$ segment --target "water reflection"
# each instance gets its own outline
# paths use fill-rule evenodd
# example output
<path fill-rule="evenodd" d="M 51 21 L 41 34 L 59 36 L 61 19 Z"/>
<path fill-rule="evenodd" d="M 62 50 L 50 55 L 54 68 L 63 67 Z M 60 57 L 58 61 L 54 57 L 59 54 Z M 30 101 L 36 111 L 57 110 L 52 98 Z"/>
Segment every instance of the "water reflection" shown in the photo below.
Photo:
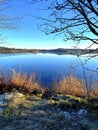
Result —
<path fill-rule="evenodd" d="M 20 71 L 20 70 L 25 73 L 29 74 L 34 72 L 37 76 L 37 77 L 41 77 L 40 78 L 42 85 L 49 86 L 51 86 L 52 82 L 57 78 L 58 79 L 62 78 L 62 76 L 66 76 L 71 74 L 73 73 L 78 78 L 84 78 L 83 67 L 88 68 L 85 71 L 86 75 L 88 72 L 88 79 L 93 77 L 92 76 L 92 74 L 93 72 L 94 78 L 98 78 L 98 73 L 97 75 L 94 71 L 98 71 L 97 69 L 98 67 L 98 60 L 97 58 L 93 58 L 87 62 L 85 61 L 87 60 L 86 58 L 87 56 L 80 57 L 80 60 L 77 56 L 73 55 L 65 55 L 47 54 L 21 54 L 11 55 L 13 54 L 7 55 L 1 54 L 0 57 L 0 66 L 3 72 L 9 72 L 12 70 L 10 69 L 15 69 L 16 71 Z M 92 72 L 90 70 L 91 70 L 95 70 Z M 83 66 L 80 65 L 83 64 Z"/>

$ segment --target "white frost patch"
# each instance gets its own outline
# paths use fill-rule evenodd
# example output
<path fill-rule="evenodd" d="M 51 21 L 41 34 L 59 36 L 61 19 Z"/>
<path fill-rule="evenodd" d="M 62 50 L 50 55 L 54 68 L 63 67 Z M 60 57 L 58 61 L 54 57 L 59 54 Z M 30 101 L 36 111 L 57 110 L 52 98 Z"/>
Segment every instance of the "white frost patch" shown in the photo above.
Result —
<path fill-rule="evenodd" d="M 70 117 L 70 113 L 65 111 L 64 114 L 65 117 Z"/>
<path fill-rule="evenodd" d="M 80 116 L 84 116 L 88 113 L 87 110 L 83 109 L 79 109 L 81 110 L 77 111 L 77 115 Z"/>

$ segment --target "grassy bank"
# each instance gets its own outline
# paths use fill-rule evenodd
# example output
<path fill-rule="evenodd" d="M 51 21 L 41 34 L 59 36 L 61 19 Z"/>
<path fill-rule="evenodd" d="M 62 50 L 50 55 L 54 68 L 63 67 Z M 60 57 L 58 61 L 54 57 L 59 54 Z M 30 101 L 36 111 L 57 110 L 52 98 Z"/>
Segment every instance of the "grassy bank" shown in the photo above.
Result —
<path fill-rule="evenodd" d="M 13 88 L 17 89 L 19 92 L 26 93 L 30 94 L 31 93 L 34 91 L 39 91 L 43 92 L 44 91 L 44 87 L 43 89 L 39 84 L 37 80 L 36 82 L 36 78 L 35 74 L 32 74 L 28 76 L 24 73 L 24 75 L 21 71 L 19 72 L 14 71 L 16 70 L 12 70 L 12 74 L 5 76 L 1 75 L 0 80 L 0 93 L 3 93 L 11 91 Z"/>
<path fill-rule="evenodd" d="M 69 77 L 65 77 L 63 78 L 58 82 L 53 82 L 53 86 L 54 86 L 50 91 L 49 87 L 48 89 L 43 87 L 38 83 L 40 82 L 36 80 L 36 77 L 34 73 L 28 76 L 24 73 L 23 74 L 20 70 L 20 72 L 16 72 L 15 70 L 12 70 L 12 74 L 10 75 L 6 74 L 8 75 L 4 76 L 1 73 L 0 80 L 0 93 L 4 93 L 10 91 L 14 88 L 18 90 L 19 92 L 26 93 L 30 94 L 39 92 L 44 93 L 48 91 L 52 93 L 67 95 L 71 95 L 79 97 L 87 98 L 87 97 L 89 93 L 89 98 L 98 98 L 98 84 L 97 84 L 94 86 L 89 86 L 91 87 L 87 86 L 85 88 L 85 84 L 84 80 L 80 79 L 77 79 L 75 76 L 71 75 Z"/>
<path fill-rule="evenodd" d="M 30 75 L 28 76 L 19 72 L 18 73 L 14 70 L 13 69 L 12 74 L 12 75 L 2 76 L 1 74 L 0 81 L 0 93 L 3 93 L 8 92 L 5 97 L 6 97 L 7 106 L 4 109 L 0 115 L 0 130 L 9 130 L 7 129 L 16 130 L 23 130 L 21 129 L 28 130 L 77 130 L 97 130 L 98 126 L 98 91 L 97 87 L 92 89 L 93 90 L 89 89 L 89 93 L 90 97 L 88 100 L 87 95 L 87 91 L 85 87 L 84 81 L 76 78 L 72 75 L 68 77 L 64 77 L 63 79 L 58 82 L 53 82 L 54 86 L 52 89 L 42 88 L 37 80 L 36 82 L 36 78 L 35 74 Z"/>

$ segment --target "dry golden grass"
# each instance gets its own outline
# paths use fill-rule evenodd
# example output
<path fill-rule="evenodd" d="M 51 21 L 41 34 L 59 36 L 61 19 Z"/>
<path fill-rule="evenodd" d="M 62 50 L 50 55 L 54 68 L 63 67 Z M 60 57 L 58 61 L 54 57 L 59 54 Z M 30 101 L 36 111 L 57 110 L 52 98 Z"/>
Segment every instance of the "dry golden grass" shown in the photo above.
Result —
<path fill-rule="evenodd" d="M 97 86 L 91 86 L 91 88 L 88 87 L 87 89 L 85 86 L 85 84 L 83 80 L 79 79 L 78 79 L 72 75 L 68 77 L 65 77 L 57 83 L 56 81 L 54 84 L 54 88 L 53 89 L 55 93 L 58 93 L 66 95 L 66 94 L 82 97 L 87 97 L 88 99 L 87 95 L 88 96 L 87 94 L 89 94 L 89 98 L 98 98 L 98 81 L 96 85 Z"/>
<path fill-rule="evenodd" d="M 89 93 L 90 93 L 90 97 L 93 98 L 98 98 L 98 85 L 95 86 L 91 89 Z"/>
<path fill-rule="evenodd" d="M 56 93 L 64 94 L 68 94 L 76 96 L 85 96 L 84 84 L 83 80 L 80 80 L 76 78 L 72 75 L 70 77 L 66 77 L 59 81 L 59 83 L 55 83 L 54 90 Z"/>
<path fill-rule="evenodd" d="M 13 86 L 16 86 L 17 89 L 21 91 L 22 90 L 26 91 L 30 93 L 36 90 L 43 92 L 44 91 L 44 87 L 43 89 L 39 84 L 37 80 L 36 82 L 36 78 L 34 73 L 28 76 L 26 74 L 22 74 L 20 70 L 20 72 L 16 72 L 15 70 L 11 71 L 13 72 L 11 79 L 11 81 L 10 81 Z"/>
<path fill-rule="evenodd" d="M 37 80 L 36 82 L 36 79 L 35 74 L 32 74 L 28 76 L 25 74 L 24 75 L 21 71 L 19 72 L 14 71 L 16 70 L 12 70 L 12 75 L 10 75 L 10 80 L 9 78 L 8 80 L 9 77 L 5 76 L 6 77 L 1 76 L 0 79 L 0 93 L 3 93 L 7 91 L 10 91 L 14 88 L 22 92 L 28 93 L 32 93 L 33 91 L 37 91 L 35 92 L 39 91 L 43 93 L 44 92 L 44 88 L 42 88 L 39 84 Z"/>
<path fill-rule="evenodd" d="M 34 73 L 28 76 L 24 73 L 24 75 L 21 71 L 19 72 L 14 71 L 16 70 L 12 70 L 12 75 L 6 75 L 5 77 L 1 75 L 0 78 L 0 93 L 4 93 L 5 92 L 10 91 L 14 88 L 20 91 L 21 92 L 28 93 L 30 94 L 35 92 L 35 93 L 39 92 L 44 93 L 46 93 L 46 90 L 48 91 L 50 91 L 55 93 L 64 94 L 64 95 L 68 94 L 81 97 L 87 97 L 87 92 L 89 93 L 89 97 L 94 98 L 98 98 L 98 82 L 95 87 L 93 86 L 92 85 L 90 89 L 89 86 L 87 91 L 87 87 L 86 89 L 85 84 L 83 80 L 82 79 L 78 79 L 74 76 L 72 74 L 68 77 L 64 77 L 63 79 L 58 82 L 55 82 L 54 84 L 54 88 L 50 90 L 49 88 L 48 90 L 47 89 L 40 86 L 38 80 L 37 82 L 36 77 Z"/>

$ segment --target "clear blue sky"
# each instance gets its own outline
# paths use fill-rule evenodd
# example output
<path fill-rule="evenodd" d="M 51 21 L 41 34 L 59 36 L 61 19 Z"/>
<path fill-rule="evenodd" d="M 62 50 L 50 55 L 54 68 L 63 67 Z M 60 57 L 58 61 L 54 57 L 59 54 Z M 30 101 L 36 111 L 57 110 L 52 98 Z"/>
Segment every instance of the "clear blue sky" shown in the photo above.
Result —
<path fill-rule="evenodd" d="M 37 25 L 40 24 L 40 20 L 36 19 L 29 15 L 37 16 L 40 15 L 42 16 L 47 15 L 47 12 L 38 11 L 37 9 L 41 7 L 38 7 L 43 5 L 34 4 L 34 5 L 25 2 L 25 0 L 13 0 L 6 5 L 12 7 L 8 9 L 6 9 L 4 13 L 9 16 L 20 17 L 24 17 L 18 21 L 21 21 L 21 23 L 17 30 L 1 30 L 0 33 L 2 33 L 5 37 L 6 35 L 6 39 L 5 39 L 7 42 L 6 46 L 17 48 L 34 48 L 39 49 L 56 48 L 68 48 L 73 47 L 74 44 L 63 41 L 63 37 L 61 36 L 54 37 L 56 36 L 54 35 L 48 35 L 48 36 L 44 34 L 44 33 L 39 30 L 38 31 Z"/>
<path fill-rule="evenodd" d="M 1 30 L 0 33 L 1 33 L 6 37 L 5 41 L 7 41 L 6 46 L 18 48 L 44 48 L 42 49 L 51 48 L 70 48 L 71 43 L 69 45 L 63 41 L 63 37 L 60 36 L 56 37 L 54 36 L 56 35 L 48 35 L 48 36 L 44 34 L 44 33 L 39 30 L 38 31 L 37 25 L 40 24 L 40 20 L 37 19 L 30 16 L 30 15 L 37 16 L 41 14 L 39 13 L 43 13 L 43 14 L 40 15 L 46 15 L 44 11 L 44 13 L 39 11 L 36 9 L 40 8 L 38 7 L 38 4 L 35 4 L 33 5 L 25 2 L 25 0 L 13 0 L 7 4 L 7 6 L 11 6 L 11 8 L 5 10 L 3 13 L 11 17 L 11 16 L 18 17 L 22 17 L 24 18 L 20 19 L 21 23 L 18 29 L 16 30 Z M 39 5 L 40 6 L 42 6 L 43 5 Z"/>

